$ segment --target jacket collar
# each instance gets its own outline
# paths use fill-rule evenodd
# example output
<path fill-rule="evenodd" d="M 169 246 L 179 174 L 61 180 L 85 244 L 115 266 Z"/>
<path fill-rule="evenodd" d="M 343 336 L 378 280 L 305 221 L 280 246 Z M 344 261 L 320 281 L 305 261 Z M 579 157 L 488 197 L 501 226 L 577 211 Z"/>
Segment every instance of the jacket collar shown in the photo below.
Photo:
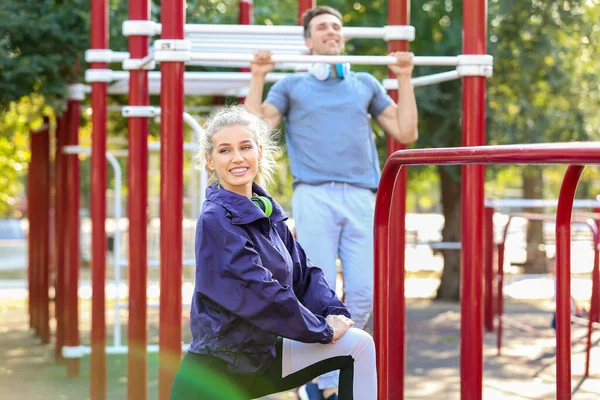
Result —
<path fill-rule="evenodd" d="M 206 188 L 206 200 L 219 205 L 225 208 L 231 215 L 232 223 L 237 224 L 248 224 L 260 219 L 266 217 L 263 211 L 252 202 L 248 197 L 234 193 L 219 187 L 215 183 Z M 273 209 L 270 220 L 274 222 L 285 221 L 288 217 L 278 203 L 274 201 L 272 197 L 262 188 L 257 184 L 253 182 L 253 193 L 266 197 L 272 202 Z"/>

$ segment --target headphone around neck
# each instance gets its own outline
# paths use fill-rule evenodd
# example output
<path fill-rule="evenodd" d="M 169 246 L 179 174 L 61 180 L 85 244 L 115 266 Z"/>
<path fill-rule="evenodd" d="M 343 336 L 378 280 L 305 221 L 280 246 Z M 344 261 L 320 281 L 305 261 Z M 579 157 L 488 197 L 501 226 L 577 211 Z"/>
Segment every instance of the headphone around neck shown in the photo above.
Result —
<path fill-rule="evenodd" d="M 249 199 L 264 212 L 267 217 L 270 217 L 272 213 L 273 209 L 273 207 L 272 203 L 269 198 L 268 198 L 264 196 L 260 196 L 256 195 Z"/>
<path fill-rule="evenodd" d="M 309 66 L 308 70 L 317 80 L 322 81 L 326 80 L 332 76 L 332 65 L 324 63 L 316 63 Z M 350 71 L 351 67 L 349 63 L 343 63 L 339 64 L 333 64 L 338 78 L 343 79 L 347 76 Z"/>

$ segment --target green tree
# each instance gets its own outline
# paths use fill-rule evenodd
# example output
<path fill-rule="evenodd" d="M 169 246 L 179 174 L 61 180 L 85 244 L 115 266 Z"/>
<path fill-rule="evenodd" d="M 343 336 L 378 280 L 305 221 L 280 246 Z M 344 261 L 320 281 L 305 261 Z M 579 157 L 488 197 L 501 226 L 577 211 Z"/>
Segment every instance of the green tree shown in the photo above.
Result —
<path fill-rule="evenodd" d="M 527 2 L 513 1 L 493 2 L 490 18 L 490 48 L 495 58 L 495 75 L 489 82 L 489 105 L 491 117 L 489 123 L 490 140 L 495 143 L 526 143 L 589 140 L 591 132 L 589 128 L 591 109 L 598 105 L 598 71 L 591 66 L 597 61 L 598 46 L 593 39 L 598 37 L 597 19 L 591 18 L 599 1 L 570 0 L 566 1 L 537 1 Z M 538 246 L 544 242 L 541 222 L 529 222 L 527 230 L 527 259 L 525 270 L 529 272 L 545 272 L 545 252 Z M 542 198 L 544 182 L 542 167 L 529 166 L 521 169 L 522 192 L 524 198 Z"/>

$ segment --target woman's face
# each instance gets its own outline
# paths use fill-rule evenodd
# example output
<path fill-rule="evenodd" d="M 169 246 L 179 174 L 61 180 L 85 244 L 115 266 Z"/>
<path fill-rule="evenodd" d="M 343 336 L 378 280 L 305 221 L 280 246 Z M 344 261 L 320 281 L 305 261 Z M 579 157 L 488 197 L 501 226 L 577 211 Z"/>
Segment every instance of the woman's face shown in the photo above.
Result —
<path fill-rule="evenodd" d="M 216 172 L 220 183 L 223 188 L 232 192 L 251 197 L 252 195 L 252 185 L 257 175 L 260 161 L 262 157 L 262 148 L 257 145 L 253 133 L 244 126 L 236 125 L 232 125 L 221 129 L 214 134 L 213 139 L 213 149 L 210 155 L 207 154 L 207 164 L 209 169 Z"/>

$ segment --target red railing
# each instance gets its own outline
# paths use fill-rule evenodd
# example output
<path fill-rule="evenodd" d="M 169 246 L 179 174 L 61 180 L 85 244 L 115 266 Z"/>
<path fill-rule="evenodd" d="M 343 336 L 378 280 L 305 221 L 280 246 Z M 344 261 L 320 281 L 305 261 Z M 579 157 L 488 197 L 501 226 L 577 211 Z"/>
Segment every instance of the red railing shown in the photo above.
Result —
<path fill-rule="evenodd" d="M 375 311 L 378 315 L 375 320 L 374 333 L 378 356 L 377 363 L 380 385 L 379 400 L 403 399 L 405 364 L 403 359 L 399 368 L 388 369 L 388 360 L 399 357 L 389 347 L 390 338 L 401 343 L 396 349 L 405 345 L 405 298 L 403 292 L 395 292 L 390 296 L 389 286 L 397 284 L 390 281 L 391 270 L 390 265 L 394 261 L 393 270 L 404 269 L 404 261 L 401 256 L 397 264 L 390 256 L 391 249 L 396 254 L 404 254 L 404 240 L 397 248 L 395 245 L 403 226 L 391 217 L 396 211 L 391 207 L 397 177 L 405 165 L 474 165 L 497 164 L 577 164 L 568 167 L 560 192 L 557 213 L 557 378 L 557 398 L 571 397 L 570 330 L 570 227 L 572 204 L 579 177 L 584 168 L 583 164 L 600 164 L 600 143 L 561 143 L 555 144 L 488 146 L 433 149 L 401 150 L 391 155 L 383 170 L 376 203 L 374 248 L 375 256 Z M 483 271 L 473 263 L 465 263 L 465 253 L 463 249 L 463 268 L 461 272 L 461 302 L 468 305 L 470 312 L 461 314 L 461 343 L 468 347 L 468 351 L 461 351 L 461 391 L 463 399 L 482 399 L 483 343 Z M 463 226 L 462 248 L 483 248 L 483 235 L 475 236 L 467 234 L 467 226 Z M 469 196 L 468 191 L 463 198 L 463 219 L 471 213 L 464 206 Z"/>
<path fill-rule="evenodd" d="M 590 310 L 588 324 L 585 376 L 589 376 L 589 369 L 591 346 L 591 334 L 594 328 L 594 322 L 596 322 L 596 310 L 598 299 L 599 281 L 598 283 L 600 253 L 598 248 L 599 244 L 599 235 L 597 223 L 597 217 L 593 218 L 588 218 L 584 216 L 578 216 L 577 214 L 572 218 L 571 223 L 578 223 L 587 225 L 591 232 L 594 251 L 594 258 L 592 272 L 592 291 L 590 303 Z M 550 215 L 537 213 L 519 213 L 521 214 L 510 215 L 503 231 L 502 241 L 498 244 L 498 260 L 504 262 L 505 257 L 506 241 L 510 224 L 514 217 L 521 217 L 533 221 L 555 221 L 554 217 Z M 497 342 L 497 354 L 501 355 L 503 329 L 502 329 L 504 317 L 503 314 L 503 284 L 498 284 L 497 297 L 498 306 L 497 311 L 498 319 Z M 498 265 L 498 282 L 503 282 L 504 274 L 503 265 Z"/>

